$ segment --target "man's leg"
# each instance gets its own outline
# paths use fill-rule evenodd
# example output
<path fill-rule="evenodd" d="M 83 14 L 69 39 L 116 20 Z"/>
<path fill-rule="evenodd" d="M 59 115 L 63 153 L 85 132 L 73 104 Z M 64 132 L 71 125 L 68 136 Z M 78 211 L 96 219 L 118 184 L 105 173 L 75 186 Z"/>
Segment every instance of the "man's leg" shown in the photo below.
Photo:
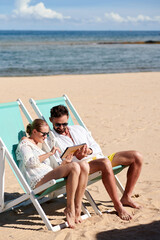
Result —
<path fill-rule="evenodd" d="M 105 159 L 99 159 L 89 162 L 90 168 L 90 172 L 91 174 L 95 172 L 100 171 L 102 172 L 102 181 L 109 195 L 113 202 L 115 208 L 120 218 L 124 220 L 130 220 L 132 217 L 127 213 L 123 207 L 123 206 L 118 197 L 116 184 L 115 179 L 112 168 L 111 162 L 107 159 L 103 158 Z"/>
<path fill-rule="evenodd" d="M 112 166 L 122 165 L 129 166 L 127 174 L 127 179 L 124 193 L 121 199 L 122 204 L 125 205 L 130 206 L 134 208 L 139 208 L 140 206 L 132 201 L 131 196 L 132 193 L 139 176 L 141 171 L 143 159 L 142 155 L 139 152 L 135 151 L 123 151 L 121 152 L 117 152 L 114 157 L 112 161 Z"/>

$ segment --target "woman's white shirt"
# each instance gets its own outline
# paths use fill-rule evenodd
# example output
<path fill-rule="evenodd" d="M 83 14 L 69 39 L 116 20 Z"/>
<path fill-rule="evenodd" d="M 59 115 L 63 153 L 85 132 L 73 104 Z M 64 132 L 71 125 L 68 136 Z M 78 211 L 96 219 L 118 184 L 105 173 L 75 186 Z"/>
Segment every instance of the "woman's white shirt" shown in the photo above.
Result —
<path fill-rule="evenodd" d="M 39 156 L 44 154 L 47 152 L 45 152 L 40 148 L 29 140 L 27 139 L 25 139 L 19 142 L 16 152 L 16 157 L 18 162 L 19 160 L 19 167 L 23 175 L 28 183 L 32 189 L 34 189 L 37 183 L 49 172 L 53 170 L 50 165 L 50 161 L 49 158 L 42 162 L 39 161 Z"/>

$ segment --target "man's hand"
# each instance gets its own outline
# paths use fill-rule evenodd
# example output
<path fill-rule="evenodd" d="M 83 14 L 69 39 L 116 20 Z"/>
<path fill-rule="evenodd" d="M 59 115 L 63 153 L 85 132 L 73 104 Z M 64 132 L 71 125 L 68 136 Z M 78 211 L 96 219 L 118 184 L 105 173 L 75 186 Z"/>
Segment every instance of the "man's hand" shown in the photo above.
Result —
<path fill-rule="evenodd" d="M 86 157 L 92 153 L 92 150 L 91 149 L 86 146 L 88 145 L 84 145 L 84 146 L 77 150 L 74 154 L 75 157 L 79 160 L 80 160 L 85 157 Z"/>

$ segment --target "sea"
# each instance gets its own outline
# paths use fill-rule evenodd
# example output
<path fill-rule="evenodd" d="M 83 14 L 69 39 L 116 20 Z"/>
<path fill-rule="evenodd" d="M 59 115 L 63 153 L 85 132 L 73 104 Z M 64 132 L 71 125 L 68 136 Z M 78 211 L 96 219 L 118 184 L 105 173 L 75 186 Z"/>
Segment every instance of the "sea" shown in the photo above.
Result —
<path fill-rule="evenodd" d="M 74 74 L 88 74 L 111 73 L 146 72 L 155 72 L 160 71 L 160 31 L 17 31 L 0 31 L 0 76 L 34 76 L 51 75 Z"/>

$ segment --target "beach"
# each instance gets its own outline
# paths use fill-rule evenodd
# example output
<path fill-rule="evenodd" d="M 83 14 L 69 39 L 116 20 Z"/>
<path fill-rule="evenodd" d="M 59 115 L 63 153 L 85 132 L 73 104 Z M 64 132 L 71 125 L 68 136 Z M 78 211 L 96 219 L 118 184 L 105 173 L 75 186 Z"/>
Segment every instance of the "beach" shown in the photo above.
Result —
<path fill-rule="evenodd" d="M 86 199 L 84 197 L 84 202 L 92 217 L 85 220 L 74 229 L 67 228 L 55 233 L 47 230 L 33 206 L 26 207 L 0 214 L 0 240 L 19 239 L 32 239 L 37 240 L 46 239 L 77 240 L 89 239 L 93 240 L 108 239 L 159 239 L 160 235 L 160 163 L 159 164 L 160 155 L 160 72 L 142 72 L 140 73 L 92 74 L 84 75 L 64 75 L 25 77 L 0 77 L 0 103 L 16 101 L 18 97 L 22 100 L 32 117 L 35 118 L 36 116 L 29 103 L 29 98 L 40 99 L 59 97 L 66 93 L 94 138 L 100 145 L 105 155 L 124 150 L 138 150 L 144 156 L 144 161 L 142 171 L 135 188 L 133 194 L 134 201 L 138 202 L 143 207 L 140 209 L 125 208 L 133 217 L 132 221 L 127 222 L 121 220 L 114 211 L 113 205 L 100 180 L 87 188 L 103 213 L 102 217 L 96 215 Z M 66 203 L 64 198 L 51 201 L 42 205 L 53 225 L 64 222 L 65 218 L 63 213 Z M 5 171 L 5 189 L 6 199 L 22 193 L 22 190 L 6 162 Z M 124 169 L 118 176 L 121 182 L 125 185 L 127 169 Z M 121 197 L 119 190 L 118 191 L 119 197 Z"/>

